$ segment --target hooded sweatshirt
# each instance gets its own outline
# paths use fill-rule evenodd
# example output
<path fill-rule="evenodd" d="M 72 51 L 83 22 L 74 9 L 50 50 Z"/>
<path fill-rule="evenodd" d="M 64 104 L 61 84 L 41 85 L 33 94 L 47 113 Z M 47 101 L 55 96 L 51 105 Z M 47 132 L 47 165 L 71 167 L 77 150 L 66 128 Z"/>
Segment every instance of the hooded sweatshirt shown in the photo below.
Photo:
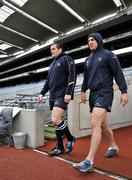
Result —
<path fill-rule="evenodd" d="M 100 34 L 98 33 L 93 33 L 88 36 L 89 37 L 87 38 L 92 37 L 97 41 L 98 45 L 97 49 L 94 51 L 86 58 L 84 66 L 84 78 L 82 86 L 82 92 L 86 92 L 87 89 L 94 90 L 98 90 L 102 88 L 108 88 L 112 90 L 113 88 L 113 78 L 114 78 L 122 94 L 127 92 L 127 87 L 123 72 L 122 71 L 120 64 L 115 54 L 108 50 L 103 48 L 103 40 Z"/>

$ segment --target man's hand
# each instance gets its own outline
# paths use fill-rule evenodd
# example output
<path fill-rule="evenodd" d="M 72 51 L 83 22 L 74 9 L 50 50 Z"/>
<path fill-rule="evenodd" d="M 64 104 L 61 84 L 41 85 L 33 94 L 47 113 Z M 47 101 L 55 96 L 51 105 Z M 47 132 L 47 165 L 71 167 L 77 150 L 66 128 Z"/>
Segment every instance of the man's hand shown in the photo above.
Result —
<path fill-rule="evenodd" d="M 128 94 L 127 93 L 123 93 L 122 95 L 121 93 L 120 103 L 122 106 L 123 108 L 128 102 Z"/>
<path fill-rule="evenodd" d="M 65 95 L 64 97 L 64 101 L 65 103 L 69 103 L 71 99 L 71 95 Z"/>
<path fill-rule="evenodd" d="M 81 102 L 85 104 L 88 99 L 86 95 L 86 93 L 82 92 L 81 93 Z"/>
<path fill-rule="evenodd" d="M 43 102 L 43 95 L 40 94 L 40 96 L 39 94 L 37 98 L 36 96 L 36 101 L 41 102 Z"/>

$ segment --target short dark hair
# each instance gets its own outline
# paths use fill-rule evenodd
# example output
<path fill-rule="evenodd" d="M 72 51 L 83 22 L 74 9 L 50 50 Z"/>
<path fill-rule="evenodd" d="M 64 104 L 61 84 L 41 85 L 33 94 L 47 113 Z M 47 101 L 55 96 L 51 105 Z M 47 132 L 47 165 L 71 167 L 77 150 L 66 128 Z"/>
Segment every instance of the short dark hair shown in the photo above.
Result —
<path fill-rule="evenodd" d="M 59 49 L 61 48 L 63 52 L 63 44 L 62 44 L 58 42 L 55 42 L 51 45 L 54 45 L 55 44 L 58 50 Z"/>

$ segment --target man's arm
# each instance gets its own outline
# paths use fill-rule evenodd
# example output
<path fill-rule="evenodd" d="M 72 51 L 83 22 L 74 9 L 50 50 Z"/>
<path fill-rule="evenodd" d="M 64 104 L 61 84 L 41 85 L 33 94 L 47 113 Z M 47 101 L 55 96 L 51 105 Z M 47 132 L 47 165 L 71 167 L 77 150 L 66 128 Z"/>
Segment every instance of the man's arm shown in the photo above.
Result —
<path fill-rule="evenodd" d="M 122 93 L 120 99 L 120 103 L 122 106 L 123 108 L 128 102 L 128 93 Z"/>
<path fill-rule="evenodd" d="M 43 87 L 40 92 L 40 93 L 36 99 L 38 102 L 42 102 L 43 100 L 43 96 L 47 93 L 49 89 L 48 81 L 47 79 Z"/>
<path fill-rule="evenodd" d="M 119 62 L 116 56 L 112 53 L 108 55 L 108 62 L 111 69 L 116 82 L 122 94 L 125 93 L 127 93 L 127 87 L 124 75 Z"/>
<path fill-rule="evenodd" d="M 86 65 L 86 61 L 85 60 L 84 67 L 84 71 L 83 82 L 81 88 L 81 92 L 85 92 L 84 93 L 87 91 L 88 87 L 88 77 Z"/>
<path fill-rule="evenodd" d="M 115 78 L 115 80 L 121 92 L 120 103 L 122 106 L 123 107 L 128 103 L 128 99 L 127 86 L 125 79 L 125 77 L 122 70 L 119 62 L 116 56 L 112 53 L 111 54 L 111 58 L 108 60 L 110 61 L 108 61 L 112 71 Z"/>
<path fill-rule="evenodd" d="M 86 92 L 88 88 L 87 83 L 88 85 L 88 78 L 87 80 L 88 77 L 86 65 L 86 61 L 85 60 L 84 69 L 84 75 L 83 82 L 81 88 L 81 101 L 82 103 L 86 103 L 86 102 L 88 99 L 86 93 Z"/>
<path fill-rule="evenodd" d="M 40 92 L 40 94 L 44 96 L 48 91 L 49 90 L 49 86 L 48 83 L 49 85 L 48 80 L 46 80 L 44 85 Z"/>
<path fill-rule="evenodd" d="M 88 99 L 86 93 L 82 92 L 81 93 L 81 102 L 85 104 L 86 104 L 86 102 Z"/>
<path fill-rule="evenodd" d="M 76 80 L 76 73 L 74 60 L 69 56 L 64 57 L 66 58 L 67 64 L 68 68 L 67 66 L 68 80 L 68 84 L 66 90 L 64 99 L 66 103 L 70 103 L 68 102 L 72 99 L 74 88 L 75 88 Z"/>

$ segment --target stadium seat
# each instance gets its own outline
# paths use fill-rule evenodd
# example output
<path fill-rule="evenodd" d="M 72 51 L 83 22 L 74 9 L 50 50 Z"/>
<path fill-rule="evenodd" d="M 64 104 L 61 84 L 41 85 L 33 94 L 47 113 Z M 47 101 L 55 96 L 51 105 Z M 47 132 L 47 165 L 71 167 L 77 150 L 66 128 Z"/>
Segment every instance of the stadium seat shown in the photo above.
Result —
<path fill-rule="evenodd" d="M 12 116 L 13 108 L 2 108 L 1 112 L 0 113 L 0 140 L 4 140 L 4 142 L 6 142 L 10 147 L 12 144 Z"/>

